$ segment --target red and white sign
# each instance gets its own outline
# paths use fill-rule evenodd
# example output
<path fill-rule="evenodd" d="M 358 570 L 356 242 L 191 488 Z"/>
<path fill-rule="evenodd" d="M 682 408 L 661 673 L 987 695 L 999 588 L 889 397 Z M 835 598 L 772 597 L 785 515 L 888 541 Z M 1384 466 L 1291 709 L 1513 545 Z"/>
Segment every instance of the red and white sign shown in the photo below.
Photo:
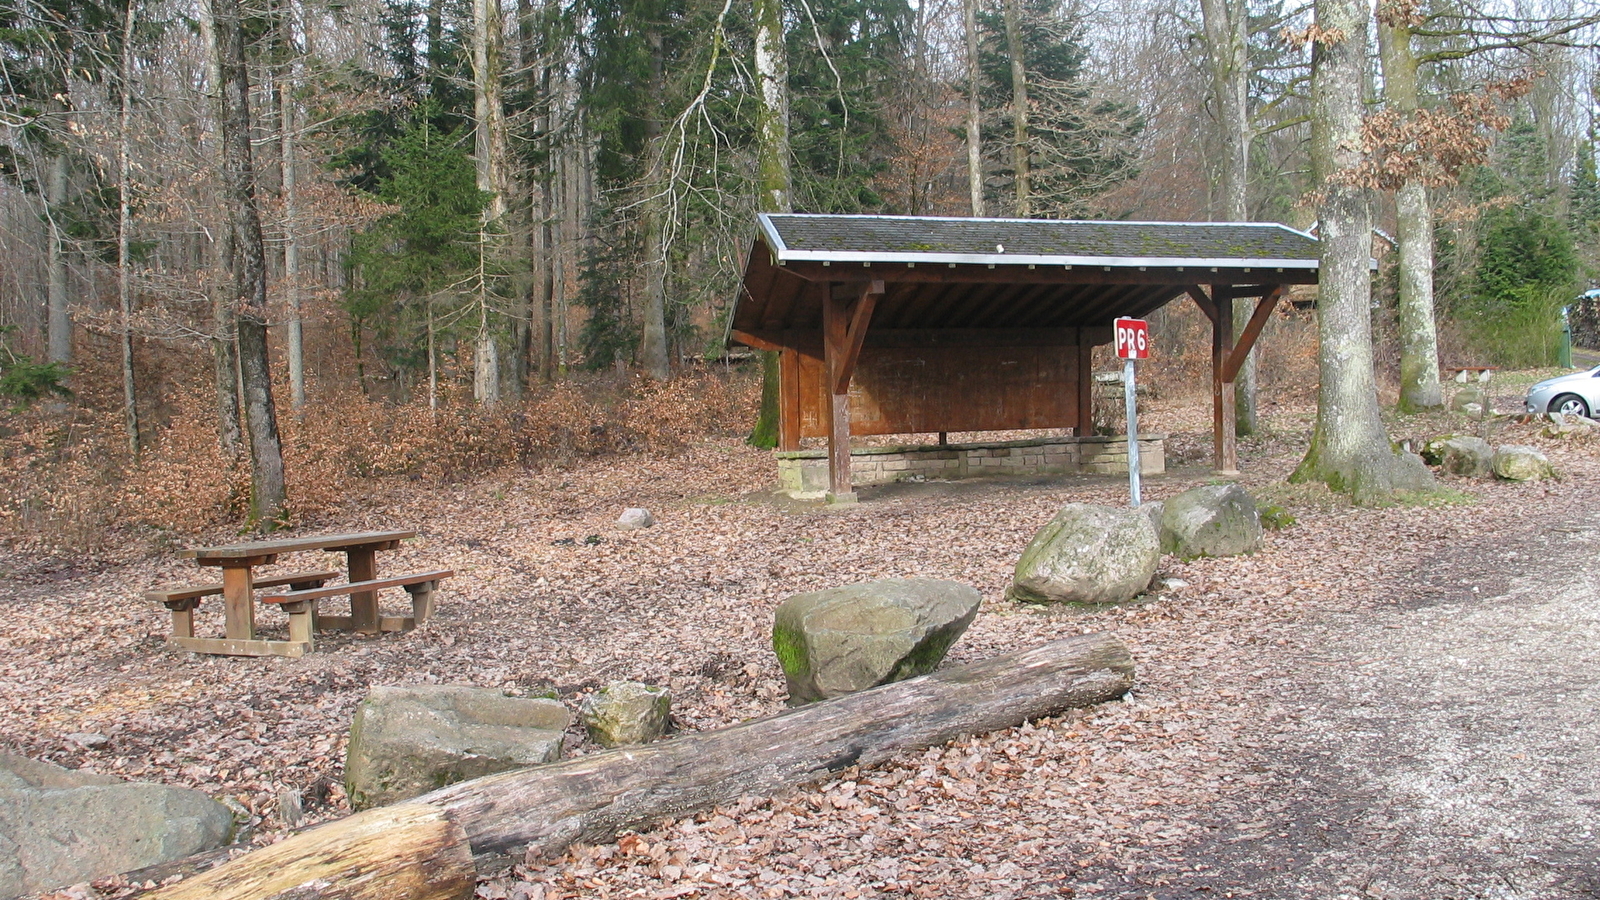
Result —
<path fill-rule="evenodd" d="M 1125 359 L 1145 359 L 1149 357 L 1150 344 L 1148 323 L 1144 320 L 1128 318 L 1116 318 L 1114 322 L 1114 341 L 1117 357 Z"/>

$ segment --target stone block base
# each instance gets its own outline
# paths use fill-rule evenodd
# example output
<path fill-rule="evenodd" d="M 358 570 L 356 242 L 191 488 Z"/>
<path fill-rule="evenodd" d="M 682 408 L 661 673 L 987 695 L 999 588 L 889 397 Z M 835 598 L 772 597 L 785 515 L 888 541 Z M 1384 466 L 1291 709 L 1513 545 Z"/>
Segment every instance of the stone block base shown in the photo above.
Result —
<path fill-rule="evenodd" d="M 933 445 L 897 445 L 853 448 L 851 452 L 852 484 L 858 486 L 910 481 L 950 480 L 997 475 L 1028 475 L 1127 474 L 1128 468 L 1126 436 L 1047 437 L 1020 441 Z M 826 450 L 777 451 L 780 489 L 798 499 L 816 499 L 825 496 L 829 488 Z M 1151 475 L 1164 473 L 1164 434 L 1139 436 L 1140 473 Z"/>

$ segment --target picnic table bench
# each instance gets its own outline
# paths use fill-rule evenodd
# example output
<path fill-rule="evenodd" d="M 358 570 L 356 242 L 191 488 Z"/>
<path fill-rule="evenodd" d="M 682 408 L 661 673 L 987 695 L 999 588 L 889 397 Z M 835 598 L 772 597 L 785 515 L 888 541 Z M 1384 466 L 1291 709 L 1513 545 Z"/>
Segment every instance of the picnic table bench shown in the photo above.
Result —
<path fill-rule="evenodd" d="M 373 634 L 385 631 L 408 631 L 426 622 L 434 610 L 433 596 L 439 582 L 455 573 L 445 570 L 378 578 L 375 554 L 395 548 L 416 534 L 410 530 L 329 535 L 253 542 L 180 551 L 179 556 L 195 559 L 199 565 L 222 568 L 222 583 L 158 589 L 145 592 L 146 599 L 162 603 L 172 612 L 173 630 L 167 644 L 196 652 L 227 655 L 298 657 L 314 649 L 314 631 L 333 628 Z M 254 569 L 276 562 L 278 555 L 315 550 L 346 553 L 348 581 L 328 585 L 338 572 L 314 571 L 255 578 Z M 258 639 L 255 628 L 255 588 L 290 588 L 263 595 L 260 602 L 277 606 L 289 616 L 289 639 L 285 641 Z M 203 597 L 222 595 L 224 607 L 224 638 L 195 637 L 193 614 Z M 412 598 L 412 616 L 381 616 L 378 606 L 378 590 L 403 586 Z M 320 616 L 317 607 L 319 599 L 348 594 L 352 608 L 350 616 Z"/>

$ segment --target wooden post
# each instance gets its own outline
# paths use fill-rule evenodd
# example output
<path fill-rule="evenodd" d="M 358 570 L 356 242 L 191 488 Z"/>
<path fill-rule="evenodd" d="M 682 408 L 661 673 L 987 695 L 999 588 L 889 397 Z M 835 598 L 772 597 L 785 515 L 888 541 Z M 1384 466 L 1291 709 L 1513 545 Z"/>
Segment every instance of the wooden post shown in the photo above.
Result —
<path fill-rule="evenodd" d="M 172 622 L 172 635 L 178 637 L 194 637 L 193 622 L 193 613 L 199 602 L 198 598 L 169 602 L 167 605 L 171 612 Z"/>
<path fill-rule="evenodd" d="M 1214 470 L 1217 475 L 1238 475 L 1235 421 L 1235 398 L 1233 382 L 1227 378 L 1227 364 L 1233 348 L 1233 298 L 1220 287 L 1213 284 L 1211 297 L 1216 313 L 1213 323 L 1213 388 Z"/>
<path fill-rule="evenodd" d="M 223 565 L 222 569 L 224 589 L 223 594 L 225 610 L 225 637 L 231 639 L 251 640 L 255 638 L 253 588 L 251 560 L 247 560 L 245 565 Z"/>
<path fill-rule="evenodd" d="M 289 641 L 313 644 L 313 620 L 315 601 L 303 600 L 288 603 L 280 604 L 288 616 Z"/>
<path fill-rule="evenodd" d="M 854 503 L 857 498 L 851 481 L 849 387 L 877 298 L 884 293 L 884 282 L 876 280 L 852 285 L 837 285 L 830 287 L 824 302 L 823 338 L 827 373 L 824 388 L 828 393 L 829 429 L 829 465 L 830 487 L 827 499 L 829 503 Z"/>
<path fill-rule="evenodd" d="M 377 593 L 372 591 L 350 593 L 351 617 L 351 629 L 357 633 L 376 634 L 379 630 Z M 351 548 L 347 550 L 349 582 L 374 580 L 377 575 L 374 549 L 369 548 Z"/>
<path fill-rule="evenodd" d="M 798 351 L 792 348 L 785 348 L 780 351 L 779 364 L 779 440 L 778 449 L 784 451 L 800 450 L 801 420 L 800 360 Z"/>
<path fill-rule="evenodd" d="M 411 598 L 413 610 L 413 627 L 418 627 L 425 623 L 432 615 L 434 608 L 433 594 L 439 582 L 433 581 L 404 586 Z"/>
<path fill-rule="evenodd" d="M 1092 354 L 1093 348 L 1086 328 L 1078 328 L 1076 396 L 1077 422 L 1074 432 L 1077 437 L 1086 437 L 1094 434 L 1093 409 L 1094 387 Z"/>

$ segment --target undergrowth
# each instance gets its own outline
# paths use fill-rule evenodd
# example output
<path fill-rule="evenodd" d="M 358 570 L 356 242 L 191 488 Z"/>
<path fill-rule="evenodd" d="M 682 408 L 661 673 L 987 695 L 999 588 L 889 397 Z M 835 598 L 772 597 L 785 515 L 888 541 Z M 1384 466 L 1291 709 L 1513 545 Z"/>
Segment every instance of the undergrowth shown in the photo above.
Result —
<path fill-rule="evenodd" d="M 293 415 L 284 401 L 278 406 L 293 524 L 329 512 L 394 480 L 456 482 L 508 467 L 532 469 L 563 465 L 580 458 L 637 452 L 674 454 L 706 438 L 743 435 L 755 415 L 760 383 L 744 374 L 695 373 L 666 382 L 604 378 L 563 382 L 519 401 L 485 409 L 462 400 L 432 411 L 423 403 L 396 405 L 352 395 L 327 399 Z M 190 389 L 176 392 L 164 424 L 144 438 L 144 451 L 134 459 L 127 450 L 119 410 L 78 407 L 10 413 L 0 425 L 0 539 L 15 546 L 96 550 L 135 535 L 160 543 L 245 522 L 249 483 L 247 463 L 219 447 L 215 408 L 210 394 Z"/>

